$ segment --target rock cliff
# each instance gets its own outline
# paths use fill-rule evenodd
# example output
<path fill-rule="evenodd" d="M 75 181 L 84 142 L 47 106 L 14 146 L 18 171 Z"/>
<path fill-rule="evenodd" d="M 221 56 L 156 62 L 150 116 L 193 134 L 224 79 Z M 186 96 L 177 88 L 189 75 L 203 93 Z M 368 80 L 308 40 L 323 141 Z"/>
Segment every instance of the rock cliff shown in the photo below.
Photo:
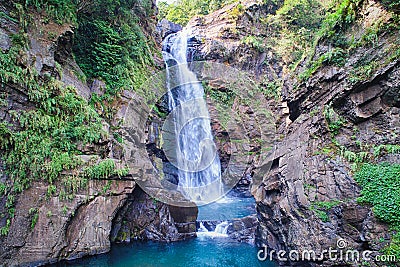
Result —
<path fill-rule="evenodd" d="M 142 167 L 149 161 L 146 150 L 141 148 L 146 141 L 145 133 L 140 141 L 130 133 L 122 130 L 119 124 L 128 115 L 132 121 L 139 121 L 141 115 L 133 110 L 127 111 L 130 102 L 143 100 L 132 92 L 138 88 L 122 91 L 107 104 L 113 112 L 106 114 L 105 106 L 95 98 L 106 92 L 106 83 L 97 79 L 87 79 L 75 60 L 73 49 L 77 30 L 76 24 L 61 21 L 55 22 L 49 14 L 34 6 L 25 6 L 17 2 L 0 3 L 1 77 L 1 99 L 0 116 L 2 120 L 1 148 L 2 159 L 8 158 L 8 162 L 0 160 L 1 172 L 0 221 L 1 235 L 0 261 L 2 266 L 32 266 L 108 252 L 112 241 L 125 242 L 136 239 L 145 239 L 170 242 L 195 236 L 195 222 L 197 215 L 197 206 L 182 209 L 162 203 L 144 193 L 134 180 L 143 171 Z M 24 139 L 23 143 L 30 144 L 29 140 L 38 132 L 50 147 L 52 138 L 62 141 L 72 131 L 79 132 L 92 123 L 99 126 L 95 131 L 102 133 L 102 137 L 88 142 L 72 136 L 70 145 L 82 164 L 82 169 L 68 170 L 66 161 L 61 166 L 45 165 L 39 172 L 38 179 L 33 176 L 34 160 L 28 168 L 28 182 L 21 190 L 17 188 L 21 173 L 16 176 L 10 170 L 10 150 L 22 152 L 21 162 L 38 151 L 18 151 L 16 140 L 18 135 L 30 126 L 22 121 L 24 114 L 45 114 L 49 120 Z M 66 103 L 73 105 L 74 98 L 79 101 L 78 107 L 92 111 L 90 119 L 81 119 L 78 124 L 72 121 L 66 133 L 52 132 L 48 140 L 45 133 L 50 126 L 52 116 L 67 120 L 80 112 L 63 113 L 62 98 L 68 92 L 72 92 Z M 149 14 L 133 5 L 132 11 L 143 20 L 139 26 L 146 36 L 156 38 L 154 17 L 155 3 L 149 2 Z M 126 172 L 127 162 L 131 155 L 135 156 L 136 165 Z M 29 81 L 38 85 L 42 95 L 33 95 L 36 91 L 30 86 Z M 45 179 L 49 173 L 60 171 L 59 175 L 52 180 Z M 79 6 L 77 12 L 88 12 L 90 6 Z M 36 100 L 47 96 L 49 107 Z M 58 148 L 56 144 L 50 149 L 71 151 L 64 147 Z M 20 70 L 25 76 L 16 76 Z M 56 158 L 46 158 L 47 163 Z M 151 69 L 155 71 L 157 66 L 151 65 Z M 147 129 L 139 129 L 144 133 Z M 140 125 L 130 125 L 134 128 Z M 52 86 L 57 89 L 51 91 Z"/>
<path fill-rule="evenodd" d="M 257 226 L 255 241 L 271 250 L 314 250 L 317 254 L 330 247 L 336 247 L 337 240 L 344 239 L 349 247 L 359 250 L 371 250 L 375 255 L 390 243 L 395 235 L 388 225 L 376 218 L 373 208 L 357 201 L 362 191 L 354 176 L 358 164 L 369 161 L 399 163 L 398 151 L 386 152 L 386 146 L 399 144 L 400 129 L 399 116 L 399 50 L 397 8 L 389 9 L 387 1 L 367 0 L 363 1 L 346 1 L 331 28 L 321 35 L 303 58 L 295 55 L 302 48 L 295 41 L 290 51 L 282 51 L 276 31 L 289 35 L 293 33 L 276 24 L 271 17 L 285 15 L 281 9 L 285 1 L 244 1 L 231 4 L 209 15 L 194 18 L 189 22 L 194 34 L 190 48 L 194 60 L 209 60 L 231 68 L 218 69 L 216 64 L 211 72 L 206 65 L 192 66 L 203 80 L 223 167 L 225 171 L 236 150 L 246 145 L 247 158 L 230 171 L 241 178 L 238 187 L 245 191 L 250 185 L 257 202 L 258 222 L 253 217 L 233 221 L 230 234 L 241 240 Z M 147 190 L 158 192 L 161 187 L 158 180 L 149 179 L 147 188 L 140 188 L 137 177 L 151 177 L 154 162 L 150 162 L 148 153 L 158 153 L 151 136 L 153 128 L 146 129 L 141 105 L 147 101 L 139 95 L 139 88 L 126 88 L 111 96 L 110 83 L 121 85 L 119 81 L 90 66 L 91 61 L 80 61 L 80 68 L 74 57 L 74 44 L 80 29 L 46 15 L 47 10 L 14 1 L 0 3 L 1 86 L 0 91 L 0 145 L 2 157 L 0 161 L 0 260 L 4 266 L 41 264 L 107 252 L 112 242 L 128 242 L 134 240 L 176 241 L 194 236 L 197 208 L 190 202 L 184 209 L 162 203 L 146 194 Z M 161 37 L 154 32 L 154 1 L 146 1 L 144 6 L 133 6 L 131 14 L 137 14 L 137 26 L 146 38 L 159 40 L 170 32 L 178 30 L 179 26 L 162 22 Z M 306 266 L 353 266 L 345 262 L 335 263 L 324 257 L 321 261 L 279 262 L 283 265 Z M 152 65 L 142 58 L 134 58 L 152 72 L 160 61 L 159 54 L 146 47 L 153 55 Z M 229 126 L 225 106 L 232 107 L 241 123 Z M 76 9 L 86 16 L 92 10 L 88 0 Z M 107 45 L 94 46 L 100 52 L 90 60 L 96 60 L 106 53 Z M 104 81 L 95 77 L 86 78 L 81 68 L 103 76 Z M 239 96 L 252 91 L 252 101 L 242 101 Z M 33 136 L 40 149 L 29 151 Z M 111 68 L 115 62 L 104 60 L 99 66 Z M 174 179 L 174 171 L 165 165 L 163 171 Z M 109 30 L 104 23 L 96 23 L 97 30 Z M 133 63 L 129 70 L 134 73 L 143 71 Z M 64 130 L 47 133 L 53 124 Z M 256 174 L 264 167 L 271 169 L 261 177 Z M 121 127 L 125 118 L 129 118 L 129 127 Z M 263 140 L 264 132 L 275 135 Z M 249 143 L 239 143 L 241 138 L 249 139 Z M 179 193 L 174 200 L 185 201 Z M 16 147 L 21 153 L 9 154 Z M 25 14 L 33 16 L 35 20 L 26 19 Z M 379 262 L 370 262 L 370 266 L 379 266 Z M 17 170 L 10 170 L 10 166 L 20 166 Z M 119 33 L 110 31 L 116 39 Z M 239 79 L 239 85 L 229 84 Z M 113 54 L 107 55 L 117 62 Z M 275 142 L 271 153 L 271 140 Z M 143 148 L 147 141 L 148 152 Z M 78 113 L 86 116 L 74 117 Z M 115 47 L 122 49 L 118 42 Z"/>
<path fill-rule="evenodd" d="M 375 217 L 372 208 L 357 201 L 362 189 L 354 179 L 355 169 L 359 163 L 371 161 L 399 163 L 399 153 L 395 152 L 372 155 L 375 147 L 399 144 L 399 84 L 398 35 L 389 28 L 394 20 L 392 11 L 378 1 L 354 1 L 356 18 L 342 33 L 351 46 L 339 56 L 333 54 L 340 50 L 332 44 L 332 39 L 319 39 L 312 55 L 302 59 L 295 68 L 290 67 L 291 62 L 277 52 L 278 48 L 271 46 L 261 46 L 277 36 L 268 34 L 273 26 L 263 24 L 263 18 L 276 15 L 276 11 L 282 6 L 283 1 L 272 4 L 261 4 L 255 1 L 244 1 L 226 6 L 212 14 L 192 19 L 189 23 L 197 39 L 195 58 L 202 60 L 213 60 L 249 72 L 256 84 L 276 80 L 283 80 L 280 98 L 269 95 L 269 108 L 276 118 L 277 140 L 274 152 L 263 161 L 254 160 L 255 174 L 261 166 L 270 165 L 270 171 L 260 181 L 253 181 L 252 192 L 257 202 L 259 224 L 255 242 L 260 246 L 264 245 L 270 250 L 301 251 L 314 250 L 318 256 L 323 249 L 335 248 L 339 239 L 346 240 L 347 247 L 361 251 L 370 250 L 376 255 L 389 244 L 394 235 L 389 226 Z M 337 266 L 326 257 L 319 261 L 279 262 L 283 265 L 304 266 Z M 372 26 L 382 29 L 374 31 L 374 40 L 366 40 Z M 258 46 L 253 42 L 247 43 L 243 41 L 250 36 L 255 40 L 264 40 Z M 342 266 L 353 266 L 352 263 L 341 262 Z M 371 266 L 378 266 L 380 262 L 370 262 Z M 233 14 L 233 9 L 241 12 Z M 329 54 L 333 60 L 327 60 Z M 217 88 L 226 88 L 220 84 Z"/>

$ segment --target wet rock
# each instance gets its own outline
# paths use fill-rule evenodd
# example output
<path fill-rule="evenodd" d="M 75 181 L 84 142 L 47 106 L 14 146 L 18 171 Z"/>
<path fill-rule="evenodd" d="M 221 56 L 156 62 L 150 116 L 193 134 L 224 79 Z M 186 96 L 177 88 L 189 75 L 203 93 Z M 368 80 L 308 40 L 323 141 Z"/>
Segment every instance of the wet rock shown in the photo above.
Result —
<path fill-rule="evenodd" d="M 252 215 L 242 218 L 234 219 L 226 221 L 228 223 L 228 227 L 226 229 L 228 237 L 237 241 L 242 242 L 253 244 L 255 239 L 255 234 L 258 224 L 257 215 Z M 224 221 L 203 220 L 196 222 L 196 228 L 199 229 L 201 224 L 210 232 L 215 231 L 217 225 L 223 223 Z"/>
<path fill-rule="evenodd" d="M 166 39 L 164 38 L 171 34 L 174 33 L 178 32 L 182 30 L 182 26 L 178 24 L 171 22 L 164 18 L 158 23 L 156 29 L 159 33 L 162 39 Z"/>
<path fill-rule="evenodd" d="M 256 215 L 252 215 L 239 219 L 231 220 L 228 228 L 227 231 L 229 237 L 236 240 L 240 242 L 245 242 L 247 243 L 254 244 L 255 238 L 255 234 L 258 224 L 257 216 Z"/>
<path fill-rule="evenodd" d="M 127 201 L 127 203 L 119 213 L 114 221 L 113 235 L 111 237 L 111 241 L 124 242 L 129 242 L 132 240 L 145 240 L 162 241 L 166 242 L 182 240 L 189 238 L 195 237 L 195 223 L 197 216 L 197 207 L 189 207 L 185 208 L 170 206 L 160 202 L 144 193 L 140 188 L 137 188 Z"/>
<path fill-rule="evenodd" d="M 106 89 L 106 85 L 103 81 L 96 79 L 94 79 L 90 88 L 91 93 L 92 93 L 96 94 L 100 96 L 103 95 Z"/>

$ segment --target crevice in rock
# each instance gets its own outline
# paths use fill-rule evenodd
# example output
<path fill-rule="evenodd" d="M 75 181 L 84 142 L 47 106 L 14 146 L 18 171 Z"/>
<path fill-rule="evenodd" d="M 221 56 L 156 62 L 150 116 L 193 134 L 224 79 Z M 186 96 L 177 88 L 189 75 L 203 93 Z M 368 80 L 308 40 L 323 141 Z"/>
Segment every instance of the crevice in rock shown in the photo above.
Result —
<path fill-rule="evenodd" d="M 290 102 L 288 102 L 289 112 L 289 118 L 293 123 L 301 114 L 300 105 L 303 100 L 304 99 L 300 99 Z"/>
<path fill-rule="evenodd" d="M 160 202 L 148 195 L 138 186 L 137 186 L 133 192 L 129 195 L 124 205 L 117 213 L 112 222 L 112 225 L 110 238 L 111 242 L 130 242 L 133 240 L 149 240 L 167 242 L 182 240 L 189 238 L 195 237 L 195 223 L 197 216 L 197 207 L 180 207 L 170 206 L 164 203 Z"/>

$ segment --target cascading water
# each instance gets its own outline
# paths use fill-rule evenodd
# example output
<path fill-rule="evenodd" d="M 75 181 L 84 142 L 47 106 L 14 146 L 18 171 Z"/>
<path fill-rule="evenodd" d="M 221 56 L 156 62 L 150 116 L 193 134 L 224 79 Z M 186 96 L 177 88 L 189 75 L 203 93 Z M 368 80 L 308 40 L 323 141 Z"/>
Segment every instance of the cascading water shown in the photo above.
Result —
<path fill-rule="evenodd" d="M 169 142 L 170 147 L 166 154 L 172 157 L 173 161 L 178 169 L 178 189 L 191 200 L 207 202 L 214 200 L 220 196 L 222 189 L 220 173 L 221 171 L 220 164 L 213 140 L 210 124 L 210 120 L 206 104 L 204 98 L 204 91 L 195 74 L 189 70 L 187 63 L 189 30 L 184 30 L 174 35 L 171 35 L 165 42 L 163 54 L 167 67 L 168 105 L 171 113 L 172 127 L 167 132 L 173 135 L 164 139 Z"/>
<path fill-rule="evenodd" d="M 229 223 L 228 221 L 224 221 L 218 224 L 217 224 L 214 230 L 215 231 L 210 231 L 206 228 L 202 222 L 200 222 L 200 225 L 197 234 L 198 237 L 208 237 L 212 238 L 219 237 L 228 237 L 228 231 Z"/>
<path fill-rule="evenodd" d="M 163 57 L 166 64 L 169 115 L 163 128 L 164 150 L 169 159 L 178 169 L 178 190 L 182 192 L 187 198 L 198 203 L 208 203 L 217 199 L 222 196 L 223 190 L 221 179 L 221 169 L 220 162 L 213 139 L 210 123 L 210 118 L 206 102 L 204 98 L 204 89 L 194 73 L 189 69 L 188 62 L 188 41 L 190 37 L 190 29 L 185 29 L 180 32 L 169 36 L 163 43 Z"/>

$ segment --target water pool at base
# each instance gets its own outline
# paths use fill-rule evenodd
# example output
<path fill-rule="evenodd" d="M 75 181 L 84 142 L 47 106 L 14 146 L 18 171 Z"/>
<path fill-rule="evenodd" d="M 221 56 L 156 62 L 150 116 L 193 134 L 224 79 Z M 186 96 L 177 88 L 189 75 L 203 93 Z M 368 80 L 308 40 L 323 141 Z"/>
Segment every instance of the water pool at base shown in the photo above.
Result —
<path fill-rule="evenodd" d="M 197 220 L 229 220 L 237 218 L 241 218 L 245 217 L 249 215 L 256 214 L 255 202 L 254 198 L 240 198 L 232 196 L 229 193 L 227 196 L 216 202 L 211 203 L 203 206 L 199 206 L 199 211 Z"/>
<path fill-rule="evenodd" d="M 235 241 L 231 241 L 227 238 L 219 238 L 199 237 L 191 240 L 173 243 L 135 242 L 128 244 L 117 244 L 113 245 L 110 253 L 90 257 L 69 262 L 62 262 L 51 266 L 64 267 L 68 266 L 97 267 L 160 267 L 193 267 L 210 266 L 214 267 L 221 266 L 255 267 L 259 266 L 268 267 L 272 267 L 276 266 L 273 262 L 262 262 L 257 259 L 257 248 L 251 245 L 244 243 L 239 243 Z"/>
<path fill-rule="evenodd" d="M 257 259 L 257 254 L 258 250 L 255 246 L 245 243 L 240 243 L 227 237 L 218 237 L 210 235 L 203 235 L 199 234 L 197 238 L 185 241 L 168 243 L 148 242 L 134 242 L 127 244 L 113 244 L 110 253 L 88 257 L 68 262 L 66 261 L 51 265 L 53 267 L 64 267 L 68 266 L 79 267 L 159 267 L 180 267 L 215 266 L 228 267 L 232 266 L 259 267 L 272 267 L 276 266 L 273 262 L 262 262 Z M 204 206 L 199 206 L 199 211 L 198 220 L 227 220 L 244 217 L 255 213 L 255 203 L 254 198 L 238 198 L 230 195 L 218 201 Z"/>

